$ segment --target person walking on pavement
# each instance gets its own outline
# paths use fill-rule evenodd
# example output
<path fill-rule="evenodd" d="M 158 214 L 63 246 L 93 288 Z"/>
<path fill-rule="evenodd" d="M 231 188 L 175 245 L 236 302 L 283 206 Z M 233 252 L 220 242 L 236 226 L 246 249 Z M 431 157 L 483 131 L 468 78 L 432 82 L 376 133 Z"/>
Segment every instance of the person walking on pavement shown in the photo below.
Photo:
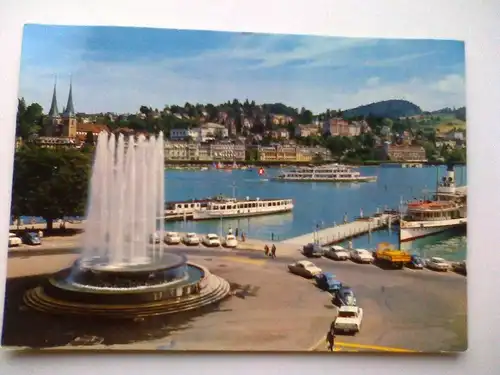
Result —
<path fill-rule="evenodd" d="M 271 254 L 272 258 L 276 258 L 276 248 L 275 244 L 273 244 L 271 250 Z"/>
<path fill-rule="evenodd" d="M 269 248 L 267 244 L 266 244 L 264 248 L 265 254 L 265 256 L 269 256 Z"/>
<path fill-rule="evenodd" d="M 326 340 L 328 344 L 328 350 L 331 352 L 335 351 L 334 350 L 334 343 L 335 337 L 334 328 L 335 322 L 336 321 L 332 322 L 330 329 L 327 334 Z"/>

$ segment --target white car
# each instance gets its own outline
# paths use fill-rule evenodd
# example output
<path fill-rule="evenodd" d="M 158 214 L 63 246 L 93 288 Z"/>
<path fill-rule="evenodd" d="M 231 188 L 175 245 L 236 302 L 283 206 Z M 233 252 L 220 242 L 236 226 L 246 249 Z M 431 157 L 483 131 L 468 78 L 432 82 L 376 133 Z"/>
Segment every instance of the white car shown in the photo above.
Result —
<path fill-rule="evenodd" d="M 343 261 L 349 259 L 349 254 L 347 250 L 341 246 L 335 245 L 329 248 L 324 254 L 325 257 L 335 260 Z"/>
<path fill-rule="evenodd" d="M 9 233 L 9 236 L 8 247 L 16 247 L 21 245 L 22 243 L 22 242 L 21 238 L 17 237 L 14 233 Z"/>
<path fill-rule="evenodd" d="M 181 239 L 180 235 L 176 232 L 167 232 L 164 239 L 165 243 L 172 245 L 181 243 Z"/>
<path fill-rule="evenodd" d="M 151 244 L 159 244 L 161 242 L 160 235 L 156 232 L 155 232 L 150 235 L 150 239 L 149 240 Z"/>
<path fill-rule="evenodd" d="M 434 270 L 439 271 L 448 271 L 451 267 L 451 266 L 445 259 L 438 257 L 431 257 L 426 263 L 427 267 Z"/>
<path fill-rule="evenodd" d="M 197 234 L 192 232 L 190 232 L 185 235 L 183 239 L 184 244 L 189 246 L 192 245 L 198 245 L 200 244 L 200 240 Z"/>
<path fill-rule="evenodd" d="M 288 265 L 288 268 L 290 272 L 307 278 L 311 278 L 323 272 L 322 271 L 322 270 L 313 263 L 312 262 L 303 260 L 304 261 L 298 261 L 294 263 Z"/>
<path fill-rule="evenodd" d="M 236 248 L 238 245 L 238 241 L 234 235 L 232 235 L 228 234 L 225 238 L 224 245 L 228 248 Z"/>
<path fill-rule="evenodd" d="M 351 259 L 359 263 L 372 263 L 373 261 L 373 256 L 371 252 L 365 249 L 355 249 L 351 251 Z"/>
<path fill-rule="evenodd" d="M 217 247 L 221 245 L 219 238 L 216 234 L 207 234 L 203 239 L 203 243 L 205 246 L 212 247 Z"/>
<path fill-rule="evenodd" d="M 360 332 L 363 318 L 363 309 L 357 306 L 341 306 L 338 311 L 338 314 L 335 320 L 334 327 L 335 331 L 351 332 L 356 333 Z"/>

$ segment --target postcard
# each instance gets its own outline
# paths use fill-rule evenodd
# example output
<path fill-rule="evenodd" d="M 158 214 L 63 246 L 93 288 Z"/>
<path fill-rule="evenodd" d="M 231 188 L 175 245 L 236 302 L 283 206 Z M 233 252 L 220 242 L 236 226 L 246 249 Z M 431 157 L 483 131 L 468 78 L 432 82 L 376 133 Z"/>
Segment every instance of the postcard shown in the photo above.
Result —
<path fill-rule="evenodd" d="M 466 127 L 464 45 L 463 41 L 355 38 L 114 27 L 30 25 L 25 25 L 22 52 L 2 346 L 43 349 L 208 351 L 441 353 L 467 350 L 466 238 L 467 212 Z"/>

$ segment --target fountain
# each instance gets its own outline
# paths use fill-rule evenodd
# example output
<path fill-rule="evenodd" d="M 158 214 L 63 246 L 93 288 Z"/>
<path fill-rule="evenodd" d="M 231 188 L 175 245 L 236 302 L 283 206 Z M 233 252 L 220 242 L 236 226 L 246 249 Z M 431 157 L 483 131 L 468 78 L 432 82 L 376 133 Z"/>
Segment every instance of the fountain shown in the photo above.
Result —
<path fill-rule="evenodd" d="M 205 268 L 188 262 L 185 256 L 168 251 L 164 241 L 164 149 L 163 134 L 147 139 L 142 134 L 136 139 L 130 135 L 127 148 L 124 136 L 115 137 L 102 132 L 98 137 L 91 181 L 81 257 L 70 268 L 62 270 L 49 278 L 45 284 L 26 292 L 24 300 L 28 306 L 45 312 L 84 315 L 96 315 L 119 318 L 131 318 L 172 313 L 194 309 L 220 300 L 229 294 L 229 285 L 226 281 L 212 274 Z M 159 235 L 159 244 L 154 238 Z"/>

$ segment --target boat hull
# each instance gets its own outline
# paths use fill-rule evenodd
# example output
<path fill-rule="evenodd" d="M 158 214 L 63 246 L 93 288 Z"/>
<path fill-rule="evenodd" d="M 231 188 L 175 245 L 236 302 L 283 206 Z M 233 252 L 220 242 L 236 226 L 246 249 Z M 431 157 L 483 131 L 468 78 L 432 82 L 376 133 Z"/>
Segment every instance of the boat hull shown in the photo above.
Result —
<path fill-rule="evenodd" d="M 421 222 L 405 222 L 400 224 L 400 233 L 399 231 L 400 242 L 404 242 L 411 241 L 433 235 L 450 230 L 466 226 L 467 222 L 467 218 L 459 218 L 461 219 L 443 220 L 444 221 L 428 222 L 423 221 Z"/>
<path fill-rule="evenodd" d="M 212 211 L 195 211 L 192 216 L 192 220 L 196 221 L 205 220 L 215 220 L 220 219 L 250 217 L 268 215 L 285 213 L 289 212 L 293 210 L 293 205 L 288 205 L 282 208 L 271 210 L 247 210 L 247 212 L 242 212 L 245 210 L 232 210 L 225 212 L 222 214 Z"/>
<path fill-rule="evenodd" d="M 277 177 L 272 179 L 272 181 L 289 182 L 320 182 L 341 183 L 345 183 L 368 182 L 373 182 L 377 181 L 377 176 L 363 176 L 363 177 L 344 179 L 339 179 L 317 178 L 289 178 L 291 177 L 283 178 Z"/>

